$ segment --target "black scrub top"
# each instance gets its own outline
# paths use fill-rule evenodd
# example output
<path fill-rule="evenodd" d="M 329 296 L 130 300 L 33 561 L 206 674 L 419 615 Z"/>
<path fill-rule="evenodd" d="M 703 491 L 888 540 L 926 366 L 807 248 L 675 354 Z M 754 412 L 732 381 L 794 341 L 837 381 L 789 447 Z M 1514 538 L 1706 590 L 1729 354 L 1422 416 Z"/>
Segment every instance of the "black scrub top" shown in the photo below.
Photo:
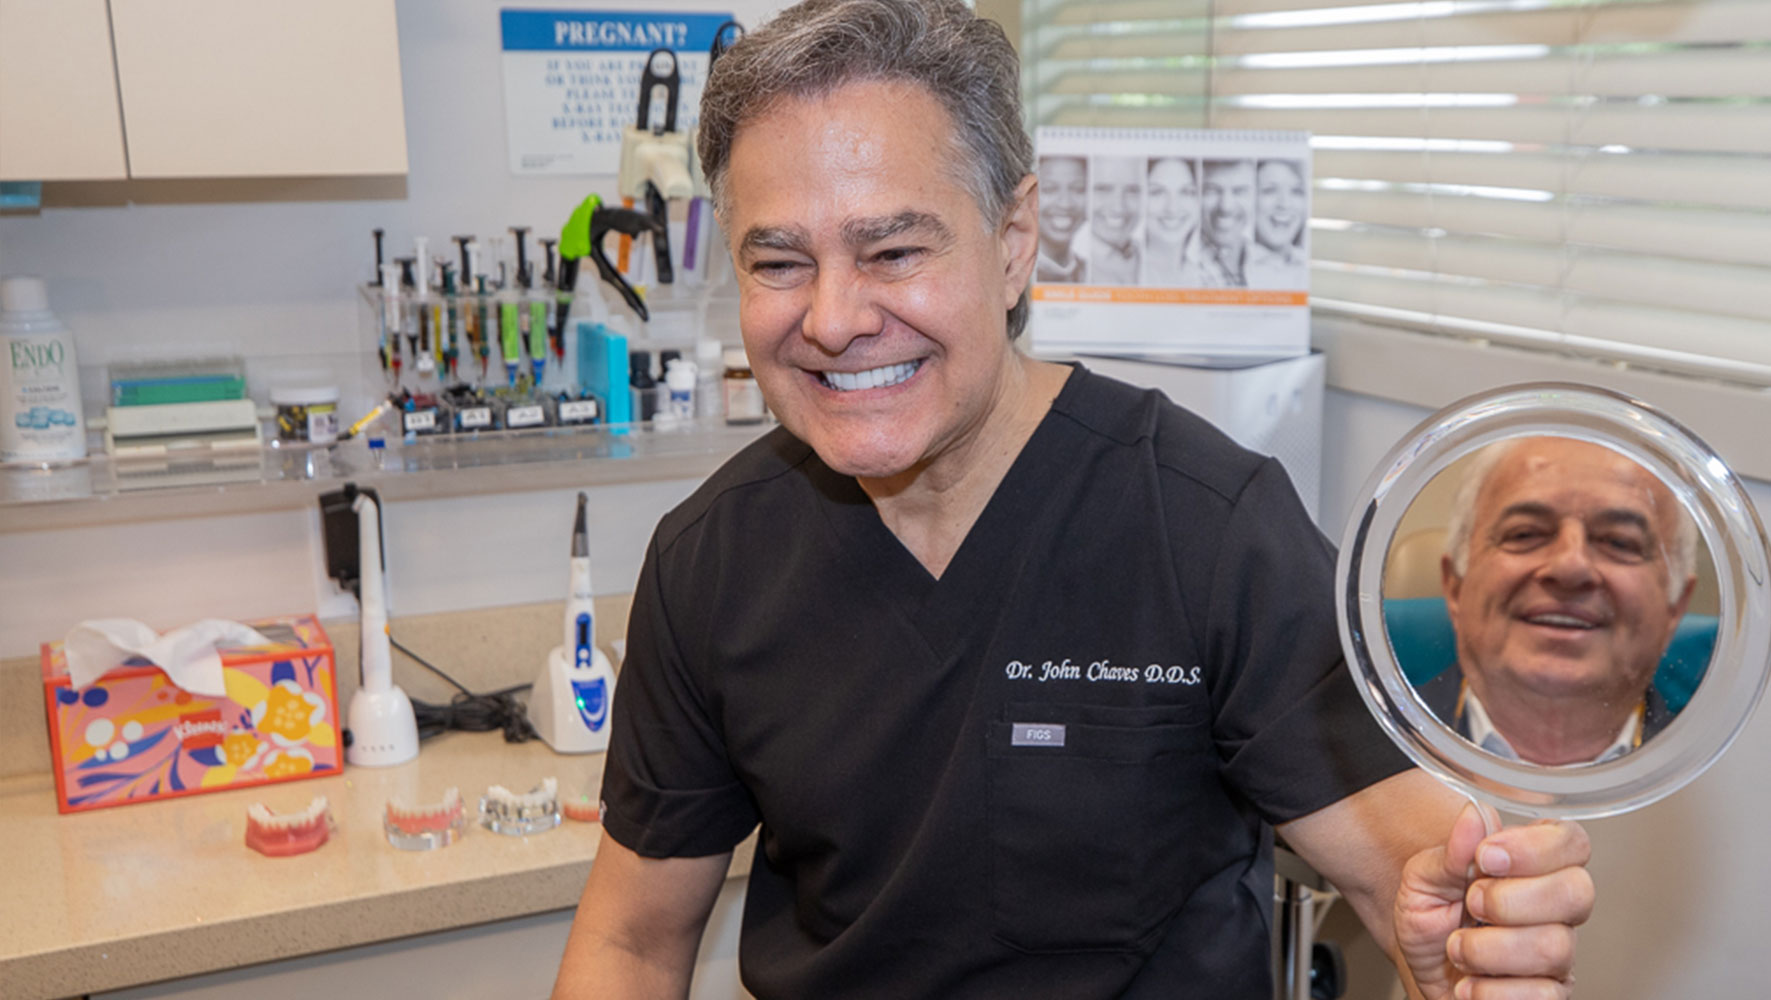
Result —
<path fill-rule="evenodd" d="M 762 824 L 740 935 L 742 981 L 757 997 L 1064 997 L 1270 998 L 1271 829 L 1402 769 L 1406 763 L 1367 714 L 1341 661 L 1332 605 L 1333 552 L 1308 519 L 1278 463 L 1251 454 L 1159 395 L 1076 369 L 941 577 L 935 580 L 886 528 L 856 481 L 827 469 L 806 445 L 779 429 L 738 455 L 658 526 L 636 592 L 603 789 L 606 833 L 645 857 L 702 856 L 725 852 Z"/>

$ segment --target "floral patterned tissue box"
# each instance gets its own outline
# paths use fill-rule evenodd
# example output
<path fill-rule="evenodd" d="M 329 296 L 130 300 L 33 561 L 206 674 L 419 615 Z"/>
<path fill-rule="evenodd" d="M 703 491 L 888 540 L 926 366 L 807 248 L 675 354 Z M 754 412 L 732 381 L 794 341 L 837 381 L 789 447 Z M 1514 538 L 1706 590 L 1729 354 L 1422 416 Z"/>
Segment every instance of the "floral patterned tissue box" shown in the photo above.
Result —
<path fill-rule="evenodd" d="M 249 623 L 275 643 L 271 646 L 221 650 L 227 698 L 192 694 L 173 684 L 159 668 L 141 660 L 115 668 L 88 688 L 76 692 L 70 686 L 61 643 L 44 643 L 40 652 L 59 810 L 63 813 L 338 773 L 344 762 L 338 720 L 334 654 L 331 643 L 315 617 L 299 616 Z"/>

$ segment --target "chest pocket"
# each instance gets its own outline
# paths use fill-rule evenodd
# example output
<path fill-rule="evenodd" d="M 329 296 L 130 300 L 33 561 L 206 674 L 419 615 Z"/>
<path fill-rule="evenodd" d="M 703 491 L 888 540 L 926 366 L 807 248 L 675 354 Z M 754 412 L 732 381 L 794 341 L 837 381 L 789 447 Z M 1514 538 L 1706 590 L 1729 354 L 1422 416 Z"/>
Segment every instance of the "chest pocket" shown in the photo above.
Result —
<path fill-rule="evenodd" d="M 1022 951 L 1140 951 L 1155 946 L 1154 936 L 1189 891 L 1186 879 L 1200 877 L 1188 850 L 1198 818 L 1212 810 L 1198 808 L 1202 796 L 1218 794 L 1216 758 L 1209 736 L 1208 713 L 1203 703 L 1196 707 L 1167 706 L 1127 708 L 1069 704 L 1009 704 L 988 733 L 988 813 L 991 903 L 995 937 Z"/>

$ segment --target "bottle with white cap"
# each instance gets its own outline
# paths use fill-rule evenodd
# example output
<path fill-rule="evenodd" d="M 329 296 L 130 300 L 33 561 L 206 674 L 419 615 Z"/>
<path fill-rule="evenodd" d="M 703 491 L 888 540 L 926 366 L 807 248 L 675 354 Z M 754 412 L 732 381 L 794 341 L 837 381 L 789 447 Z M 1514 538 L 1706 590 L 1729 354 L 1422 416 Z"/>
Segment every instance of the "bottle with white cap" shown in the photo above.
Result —
<path fill-rule="evenodd" d="M 41 278 L 21 276 L 0 279 L 0 384 L 0 462 L 49 462 L 78 460 L 86 456 L 86 438 L 73 337 L 48 308 L 46 291 Z"/>

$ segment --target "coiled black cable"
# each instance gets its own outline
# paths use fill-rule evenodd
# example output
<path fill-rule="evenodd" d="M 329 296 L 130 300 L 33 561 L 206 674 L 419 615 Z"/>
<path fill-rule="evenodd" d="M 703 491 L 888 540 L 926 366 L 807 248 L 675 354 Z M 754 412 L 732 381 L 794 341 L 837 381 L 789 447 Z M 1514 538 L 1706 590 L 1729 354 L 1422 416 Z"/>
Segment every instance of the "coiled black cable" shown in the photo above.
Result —
<path fill-rule="evenodd" d="M 472 732 L 503 731 L 505 742 L 525 742 L 537 735 L 527 716 L 526 705 L 513 695 L 533 687 L 529 682 L 486 693 L 474 693 L 445 672 L 394 639 L 389 635 L 390 646 L 448 683 L 458 690 L 447 704 L 435 704 L 412 699 L 420 739 L 424 740 L 451 729 Z"/>

